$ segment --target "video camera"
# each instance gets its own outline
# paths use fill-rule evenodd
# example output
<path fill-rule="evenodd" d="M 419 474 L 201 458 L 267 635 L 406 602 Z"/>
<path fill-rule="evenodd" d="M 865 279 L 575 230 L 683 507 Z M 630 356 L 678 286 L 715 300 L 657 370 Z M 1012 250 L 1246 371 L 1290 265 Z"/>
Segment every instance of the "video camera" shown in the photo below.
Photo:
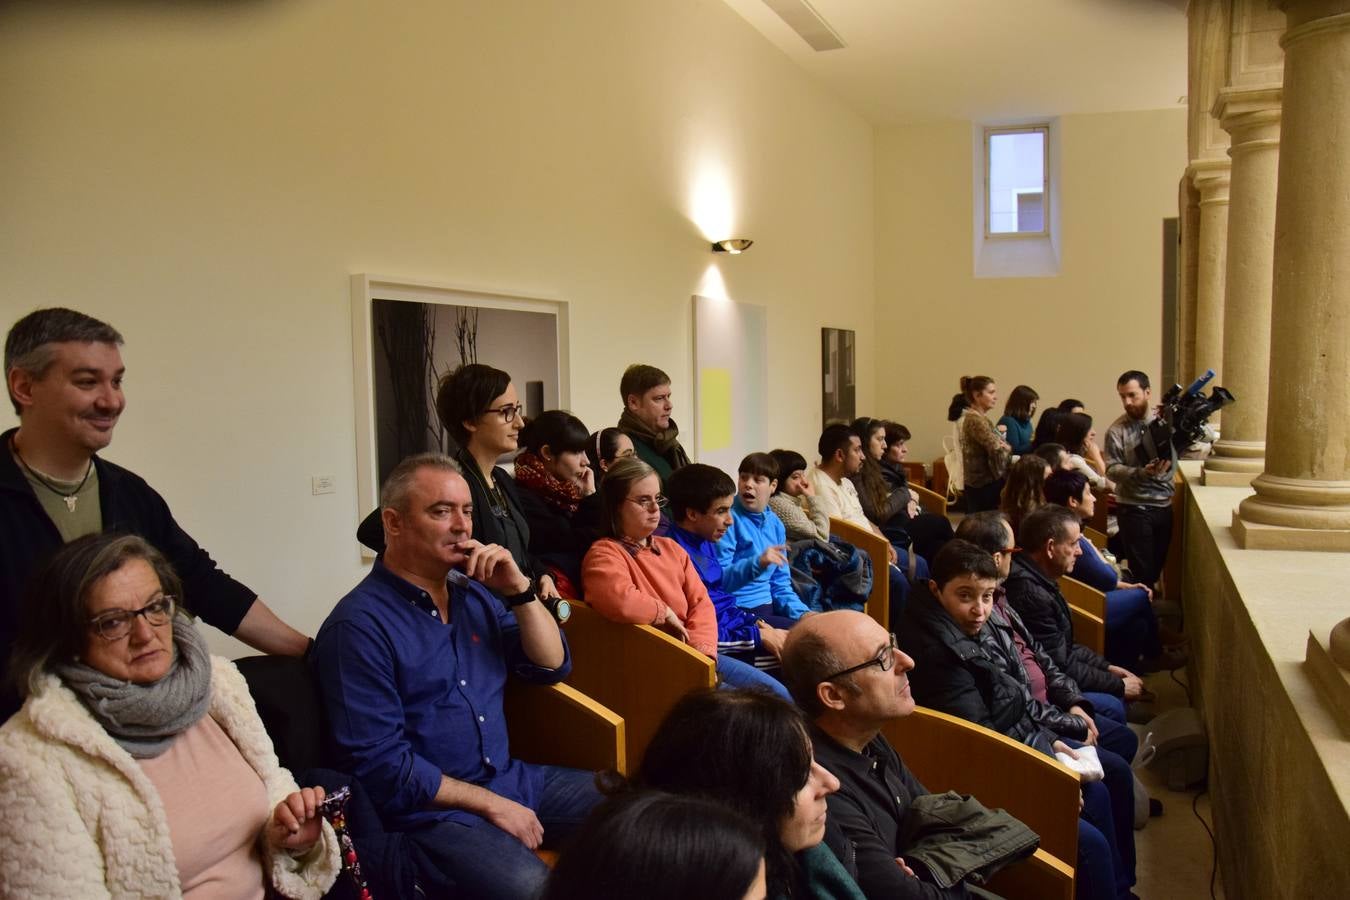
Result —
<path fill-rule="evenodd" d="M 1216 376 L 1212 368 L 1208 370 L 1184 390 L 1180 384 L 1174 384 L 1161 399 L 1160 413 L 1148 427 L 1146 434 L 1149 439 L 1142 442 L 1137 451 L 1140 465 L 1147 465 L 1156 459 L 1172 457 L 1167 448 L 1169 444 L 1180 454 L 1193 444 L 1207 438 L 1207 419 L 1217 410 L 1234 402 L 1236 398 L 1222 386 L 1215 386 L 1207 397 L 1202 390 Z"/>

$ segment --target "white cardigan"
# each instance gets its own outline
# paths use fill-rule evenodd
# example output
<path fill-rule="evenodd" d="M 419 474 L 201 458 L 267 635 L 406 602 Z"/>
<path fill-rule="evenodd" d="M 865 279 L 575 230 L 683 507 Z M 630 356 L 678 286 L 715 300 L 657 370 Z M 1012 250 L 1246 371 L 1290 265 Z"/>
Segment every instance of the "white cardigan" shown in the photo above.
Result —
<path fill-rule="evenodd" d="M 113 740 L 55 675 L 48 675 L 45 684 L 0 729 L 0 898 L 181 898 L 181 888 L 164 810 L 156 789 L 134 759 Z M 298 788 L 291 774 L 281 767 L 242 676 L 230 661 L 213 656 L 210 713 L 265 784 L 270 809 Z M 272 851 L 260 831 L 260 849 L 273 887 L 284 896 L 304 900 L 321 897 L 335 881 L 340 867 L 336 835 L 325 820 L 320 841 L 303 858 Z"/>

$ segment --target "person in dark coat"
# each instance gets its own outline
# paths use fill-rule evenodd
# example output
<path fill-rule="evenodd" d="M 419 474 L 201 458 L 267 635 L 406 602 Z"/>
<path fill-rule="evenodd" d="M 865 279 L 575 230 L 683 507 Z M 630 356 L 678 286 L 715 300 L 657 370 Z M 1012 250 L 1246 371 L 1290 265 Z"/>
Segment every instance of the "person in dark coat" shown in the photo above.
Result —
<path fill-rule="evenodd" d="M 1022 522 L 1019 536 L 1022 552 L 1015 556 L 1009 576 L 1005 583 L 1009 601 L 1033 635 L 1059 667 L 1069 674 L 1084 691 L 1104 693 L 1128 701 L 1139 699 L 1143 690 L 1142 680 L 1134 673 L 1114 665 L 1091 649 L 1075 642 L 1068 603 L 1060 592 L 1056 581 L 1071 570 L 1081 551 L 1078 542 L 1081 529 L 1077 514 L 1059 505 L 1047 505 L 1034 510 Z"/>
<path fill-rule="evenodd" d="M 529 551 L 553 573 L 564 595 L 580 597 L 581 560 L 599 535 L 600 507 L 596 472 L 591 468 L 587 453 L 590 437 L 585 425 L 575 416 L 563 410 L 548 410 L 527 423 L 519 433 L 520 452 L 514 460 L 514 479 L 517 495 L 529 529 Z"/>

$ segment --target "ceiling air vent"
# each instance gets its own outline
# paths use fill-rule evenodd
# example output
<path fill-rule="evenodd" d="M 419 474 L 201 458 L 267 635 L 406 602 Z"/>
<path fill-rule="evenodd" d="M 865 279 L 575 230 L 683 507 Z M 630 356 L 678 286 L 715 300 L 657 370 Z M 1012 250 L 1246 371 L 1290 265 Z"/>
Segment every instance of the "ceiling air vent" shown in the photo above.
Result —
<path fill-rule="evenodd" d="M 806 0 L 764 0 L 765 4 L 771 9 L 811 47 L 818 52 L 845 48 L 844 42 L 832 28 Z"/>

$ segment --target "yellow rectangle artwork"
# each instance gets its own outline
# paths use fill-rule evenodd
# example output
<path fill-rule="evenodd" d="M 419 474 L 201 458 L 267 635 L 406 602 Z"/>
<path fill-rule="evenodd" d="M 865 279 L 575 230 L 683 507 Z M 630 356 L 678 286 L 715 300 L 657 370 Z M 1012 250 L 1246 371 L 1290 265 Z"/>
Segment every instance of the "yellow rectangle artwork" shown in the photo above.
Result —
<path fill-rule="evenodd" d="M 724 449 L 730 446 L 732 441 L 732 386 L 730 369 L 721 367 L 704 367 L 699 372 L 699 444 L 701 450 L 710 451 Z"/>

